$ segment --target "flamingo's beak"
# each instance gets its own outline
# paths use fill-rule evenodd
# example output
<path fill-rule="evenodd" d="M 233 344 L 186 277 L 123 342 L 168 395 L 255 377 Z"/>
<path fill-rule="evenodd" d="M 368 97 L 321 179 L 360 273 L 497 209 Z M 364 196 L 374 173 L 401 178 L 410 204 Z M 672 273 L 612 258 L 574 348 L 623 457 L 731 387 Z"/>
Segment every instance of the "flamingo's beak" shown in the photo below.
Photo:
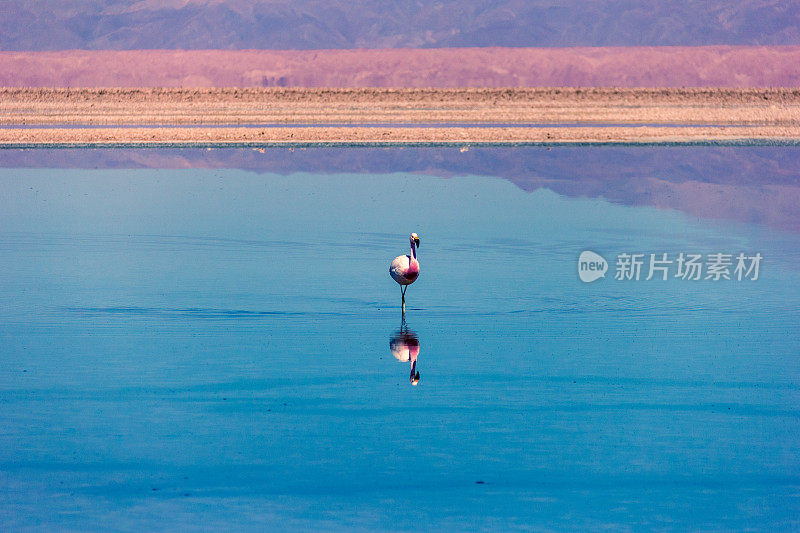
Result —
<path fill-rule="evenodd" d="M 414 239 L 415 243 L 415 244 L 418 248 L 420 245 L 420 241 L 418 237 Z"/>

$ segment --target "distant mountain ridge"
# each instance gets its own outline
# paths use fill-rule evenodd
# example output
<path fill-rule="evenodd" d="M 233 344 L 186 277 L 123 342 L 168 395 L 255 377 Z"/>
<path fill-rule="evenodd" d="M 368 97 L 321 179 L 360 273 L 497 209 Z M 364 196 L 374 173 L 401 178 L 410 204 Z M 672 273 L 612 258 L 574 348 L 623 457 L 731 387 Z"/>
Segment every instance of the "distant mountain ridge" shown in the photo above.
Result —
<path fill-rule="evenodd" d="M 0 3 L 0 51 L 181 49 L 264 49 L 287 50 L 375 48 L 637 46 L 764 45 L 800 45 L 800 2 L 781 0 L 689 0 L 669 3 L 662 0 L 491 0 L 423 0 L 185 0 L 14 0 Z"/>

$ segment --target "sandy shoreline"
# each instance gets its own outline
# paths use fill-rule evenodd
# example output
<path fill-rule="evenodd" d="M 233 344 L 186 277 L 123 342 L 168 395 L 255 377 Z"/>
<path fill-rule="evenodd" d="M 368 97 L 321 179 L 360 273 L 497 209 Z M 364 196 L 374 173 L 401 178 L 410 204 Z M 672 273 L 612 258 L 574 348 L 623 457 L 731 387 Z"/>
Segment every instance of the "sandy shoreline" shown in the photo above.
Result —
<path fill-rule="evenodd" d="M 457 127 L 403 128 L 353 127 L 213 128 L 139 128 L 65 129 L 43 128 L 14 130 L 0 129 L 0 144 L 9 147 L 28 147 L 38 145 L 135 145 L 139 144 L 198 145 L 321 144 L 387 144 L 422 143 L 472 144 L 579 143 L 677 143 L 703 142 L 742 143 L 765 141 L 800 142 L 800 127 L 764 127 L 719 127 L 709 128 L 687 127 L 601 127 L 550 128 L 542 127 L 516 128 L 461 128 Z"/>
<path fill-rule="evenodd" d="M 800 141 L 800 89 L 77 89 L 0 89 L 0 147 L 51 145 L 183 145 L 211 144 L 452 143 L 544 143 L 795 142 Z"/>

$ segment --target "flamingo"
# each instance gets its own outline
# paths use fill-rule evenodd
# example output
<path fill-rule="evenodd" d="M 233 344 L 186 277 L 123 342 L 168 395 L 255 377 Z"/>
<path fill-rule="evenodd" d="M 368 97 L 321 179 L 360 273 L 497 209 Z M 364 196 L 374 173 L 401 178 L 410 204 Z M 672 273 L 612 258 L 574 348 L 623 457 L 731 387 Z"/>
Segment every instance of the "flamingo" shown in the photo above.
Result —
<path fill-rule="evenodd" d="M 420 271 L 420 266 L 417 257 L 416 248 L 420 246 L 420 241 L 417 233 L 411 233 L 410 238 L 411 255 L 401 255 L 395 258 L 390 265 L 389 272 L 392 278 L 401 286 L 402 308 L 402 314 L 405 315 L 405 295 L 408 285 L 412 284 L 418 278 Z"/>

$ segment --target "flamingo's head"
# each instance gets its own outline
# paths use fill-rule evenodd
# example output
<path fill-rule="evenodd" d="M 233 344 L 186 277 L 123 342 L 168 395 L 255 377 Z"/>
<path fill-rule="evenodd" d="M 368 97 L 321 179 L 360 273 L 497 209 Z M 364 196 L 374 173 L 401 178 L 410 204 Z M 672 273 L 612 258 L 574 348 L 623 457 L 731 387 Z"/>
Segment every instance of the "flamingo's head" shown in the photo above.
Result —
<path fill-rule="evenodd" d="M 412 233 L 410 237 L 410 241 L 417 247 L 421 246 L 420 245 L 420 240 L 417 234 L 416 233 Z"/>
<path fill-rule="evenodd" d="M 419 382 L 420 378 L 420 374 L 421 373 L 417 372 L 410 378 L 410 381 L 413 386 L 417 386 Z"/>

